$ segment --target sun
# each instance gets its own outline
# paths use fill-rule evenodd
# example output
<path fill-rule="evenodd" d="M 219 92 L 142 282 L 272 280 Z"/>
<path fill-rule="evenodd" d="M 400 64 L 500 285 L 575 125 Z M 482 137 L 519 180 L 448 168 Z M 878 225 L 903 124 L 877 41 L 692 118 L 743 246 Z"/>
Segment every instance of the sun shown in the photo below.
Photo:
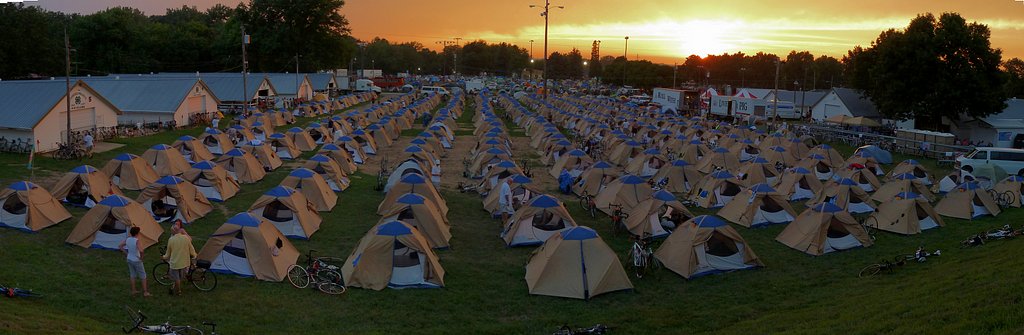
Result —
<path fill-rule="evenodd" d="M 737 48 L 731 41 L 735 36 L 736 30 L 736 24 L 731 22 L 719 21 L 701 21 L 689 21 L 682 24 L 681 34 L 678 36 L 679 46 L 679 50 L 684 56 L 695 55 L 702 57 L 709 55 L 721 54 Z"/>

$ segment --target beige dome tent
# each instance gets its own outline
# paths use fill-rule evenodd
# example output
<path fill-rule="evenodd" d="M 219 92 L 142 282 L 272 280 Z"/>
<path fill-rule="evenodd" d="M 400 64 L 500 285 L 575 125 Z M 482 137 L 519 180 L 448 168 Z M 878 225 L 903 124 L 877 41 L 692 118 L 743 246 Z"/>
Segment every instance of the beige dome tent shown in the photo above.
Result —
<path fill-rule="evenodd" d="M 361 144 L 359 144 L 356 140 L 349 136 L 342 136 L 336 139 L 334 144 L 347 151 L 352 158 L 353 162 L 357 164 L 363 164 L 368 157 Z"/>
<path fill-rule="evenodd" d="M 294 189 L 283 186 L 277 186 L 267 191 L 250 206 L 249 213 L 266 219 L 276 227 L 287 237 L 307 239 L 319 229 L 322 221 L 313 204 L 309 202 L 303 194 Z"/>
<path fill-rule="evenodd" d="M 895 176 L 907 173 L 914 175 L 921 182 L 927 186 L 933 185 L 932 176 L 923 165 L 916 160 L 912 159 L 908 159 L 901 162 L 886 174 L 886 179 L 889 180 Z"/>
<path fill-rule="evenodd" d="M 101 170 L 110 178 L 113 183 L 121 189 L 132 190 L 139 190 L 156 181 L 159 177 L 153 169 L 153 167 L 140 157 L 132 154 L 123 153 L 110 160 Z"/>
<path fill-rule="evenodd" d="M 816 256 L 836 251 L 840 251 L 858 247 L 867 247 L 872 245 L 873 241 L 863 226 L 858 223 L 851 215 L 835 204 L 826 202 L 809 207 L 794 221 L 788 225 L 776 238 L 777 241 L 797 250 Z"/>
<path fill-rule="evenodd" d="M 872 199 L 881 203 L 887 201 L 892 200 L 897 194 L 905 192 L 912 192 L 924 198 L 929 202 L 934 200 L 935 196 L 930 190 L 921 180 L 911 173 L 905 173 L 892 176 L 889 181 L 876 190 L 872 197 Z"/>
<path fill-rule="evenodd" d="M 508 222 L 503 223 L 505 226 L 500 236 L 509 247 L 536 245 L 541 244 L 551 236 L 577 225 L 561 202 L 552 196 L 546 195 L 540 195 L 531 200 L 528 204 L 518 209 Z"/>
<path fill-rule="evenodd" d="M 338 198 L 324 179 L 312 170 L 304 168 L 298 168 L 290 172 L 279 185 L 295 189 L 301 192 L 317 211 L 324 212 L 328 212 L 336 206 Z"/>
<path fill-rule="evenodd" d="M 765 225 L 787 223 L 792 221 L 796 216 L 796 212 L 790 205 L 785 196 L 766 184 L 761 183 L 752 186 L 743 191 L 718 211 L 719 216 L 731 222 L 747 227 L 755 227 Z"/>
<path fill-rule="evenodd" d="M 573 178 L 576 178 L 589 168 L 595 161 L 581 149 L 573 149 L 560 157 L 549 170 L 550 175 L 556 178 L 560 175 L 564 168 Z"/>
<path fill-rule="evenodd" d="M 321 147 L 321 151 L 317 154 L 326 156 L 334 160 L 346 175 L 354 174 L 357 170 L 357 166 L 349 152 L 334 144 L 328 143 Z"/>
<path fill-rule="evenodd" d="M 298 149 L 293 141 L 285 135 L 280 133 L 275 133 L 268 136 L 266 142 L 273 150 L 273 151 L 279 158 L 291 160 L 299 158 L 302 152 Z"/>
<path fill-rule="evenodd" d="M 188 162 L 192 163 L 201 161 L 214 159 L 213 155 L 203 143 L 203 142 L 190 135 L 185 135 L 178 138 L 171 146 L 177 150 L 185 157 Z"/>
<path fill-rule="evenodd" d="M 628 212 L 639 203 L 650 196 L 653 192 L 653 190 L 646 180 L 636 176 L 627 174 L 620 177 L 611 183 L 594 198 L 594 202 L 596 207 L 607 214 L 611 215 L 613 211 L 610 205 L 621 205 L 624 211 Z"/>
<path fill-rule="evenodd" d="M 838 169 L 837 174 L 839 178 L 847 178 L 856 182 L 859 187 L 866 192 L 873 192 L 879 188 L 881 184 L 877 177 L 869 170 L 865 168 L 846 168 L 842 169 Z"/>
<path fill-rule="evenodd" d="M 734 171 L 740 167 L 740 162 L 737 155 L 722 147 L 717 147 L 713 149 L 698 162 L 695 168 L 702 173 L 709 174 L 719 169 L 727 171 Z"/>
<path fill-rule="evenodd" d="M 480 178 L 487 174 L 490 167 L 503 161 L 511 161 L 512 159 L 508 153 L 497 148 L 491 148 L 486 150 L 474 157 L 468 171 L 472 178 Z"/>
<path fill-rule="evenodd" d="M 786 196 L 788 200 L 792 201 L 812 199 L 824 189 L 823 185 L 810 170 L 799 166 L 785 170 L 775 187 L 778 192 Z"/>
<path fill-rule="evenodd" d="M 780 164 L 786 167 L 793 167 L 799 165 L 799 160 L 792 153 L 782 146 L 771 146 L 762 151 L 761 156 L 773 165 Z"/>
<path fill-rule="evenodd" d="M 827 144 L 819 144 L 810 150 L 808 157 L 813 159 L 822 161 L 829 166 L 836 168 L 843 166 L 846 160 L 836 149 Z"/>
<path fill-rule="evenodd" d="M 308 132 L 298 127 L 293 127 L 288 130 L 285 135 L 295 146 L 296 149 L 303 152 L 312 151 L 316 149 L 317 143 Z"/>
<path fill-rule="evenodd" d="M 181 220 L 185 223 L 192 223 L 212 211 L 212 206 L 207 198 L 191 183 L 181 178 L 174 176 L 164 176 L 143 190 L 136 200 L 145 209 L 159 222 L 170 221 L 177 219 Z"/>
<path fill-rule="evenodd" d="M 281 158 L 269 144 L 265 142 L 252 141 L 243 144 L 241 147 L 251 154 L 260 165 L 264 171 L 271 171 L 275 170 L 283 165 L 283 162 Z"/>
<path fill-rule="evenodd" d="M 361 147 L 363 152 L 370 155 L 376 155 L 379 148 L 373 137 L 367 133 L 362 129 L 356 129 L 351 133 L 350 137 Z"/>
<path fill-rule="evenodd" d="M 763 158 L 759 157 L 755 157 L 745 163 L 736 170 L 736 175 L 739 183 L 747 187 L 757 184 L 765 183 L 768 184 L 775 184 L 778 180 L 780 176 L 780 172 L 773 165 Z"/>
<path fill-rule="evenodd" d="M 697 206 L 704 208 L 718 208 L 723 206 L 729 202 L 734 197 L 740 194 L 744 187 L 736 181 L 733 175 L 728 172 L 723 170 L 719 170 L 705 176 L 697 183 L 698 186 L 692 189 L 688 196 L 691 201 L 695 202 Z"/>
<path fill-rule="evenodd" d="M 224 154 L 234 148 L 234 144 L 228 134 L 216 129 L 207 129 L 198 139 L 206 148 L 211 154 L 218 155 Z M 247 129 L 240 127 L 241 128 L 234 131 L 242 131 L 245 132 L 241 134 L 246 141 L 252 139 L 251 134 Z M 248 134 L 249 138 L 245 138 L 246 134 Z"/>
<path fill-rule="evenodd" d="M 406 193 L 415 193 L 421 195 L 436 204 L 443 215 L 447 215 L 449 209 L 446 203 L 432 183 L 420 174 L 413 173 L 402 177 L 385 195 L 383 201 L 379 204 L 377 214 L 383 214 L 386 208 L 388 208 L 397 201 L 398 197 Z"/>
<path fill-rule="evenodd" d="M 585 194 L 595 196 L 599 193 L 619 175 L 615 168 L 609 163 L 602 161 L 598 161 L 580 175 L 574 183 L 572 188 L 574 193 L 581 196 Z"/>
<path fill-rule="evenodd" d="M 810 153 L 808 157 L 801 160 L 798 166 L 814 172 L 815 176 L 821 181 L 832 180 L 836 174 L 836 170 L 840 167 L 833 167 L 828 161 L 826 157 L 819 154 Z"/>
<path fill-rule="evenodd" d="M 664 190 L 659 190 L 633 208 L 624 222 L 626 228 L 632 235 L 640 237 L 648 236 L 659 238 L 670 234 L 670 230 L 674 229 L 686 221 L 694 217 L 692 213 L 670 193 Z"/>
<path fill-rule="evenodd" d="M 379 223 L 384 223 L 392 221 L 401 221 L 415 227 L 424 237 L 432 248 L 444 249 L 449 247 L 449 240 L 451 239 L 450 226 L 446 217 L 441 214 L 434 204 L 422 196 L 414 193 L 406 193 L 398 198 L 394 204 L 389 208 L 385 210 Z"/>
<path fill-rule="evenodd" d="M 44 189 L 28 181 L 20 181 L 12 184 L 0 192 L 0 227 L 6 227 L 35 232 L 71 218 L 71 214 L 62 206 L 60 202 Z"/>
<path fill-rule="evenodd" d="M 342 267 L 342 273 L 346 286 L 377 290 L 381 290 L 386 287 L 395 288 L 436 288 L 444 286 L 444 270 L 441 266 L 437 257 L 422 234 L 409 224 L 398 221 L 392 221 L 373 226 L 359 242 Z"/>
<path fill-rule="evenodd" d="M 668 164 L 668 160 L 662 155 L 661 151 L 655 148 L 645 150 L 635 157 L 625 166 L 624 171 L 627 173 L 636 175 L 643 178 L 649 178 L 653 176 L 663 167 Z"/>
<path fill-rule="evenodd" d="M 85 214 L 74 228 L 65 242 L 87 248 L 95 248 L 116 250 L 121 242 L 128 238 L 128 232 L 131 227 L 140 227 L 139 241 L 143 249 L 157 243 L 164 231 L 144 208 L 134 201 L 119 195 L 112 195 L 102 200 Z"/>
<path fill-rule="evenodd" d="M 265 281 L 280 282 L 286 278 L 288 269 L 291 265 L 295 264 L 300 254 L 290 241 L 282 233 L 266 220 L 258 216 L 243 212 L 231 217 L 213 233 L 199 252 L 197 259 L 211 263 L 210 271 L 254 278 Z"/>
<path fill-rule="evenodd" d="M 322 124 L 318 122 L 313 122 L 306 127 L 305 131 L 313 140 L 316 145 L 321 145 L 333 142 L 333 134 Z"/>
<path fill-rule="evenodd" d="M 1022 189 L 1024 189 L 1024 177 L 1016 175 L 1011 175 L 996 184 L 993 189 L 999 195 L 1006 198 L 1007 202 L 1007 206 L 1017 208 L 1021 207 L 1024 203 L 1024 199 L 1022 199 Z"/>
<path fill-rule="evenodd" d="M 157 176 L 180 175 L 189 169 L 190 165 L 183 155 L 177 150 L 170 146 L 163 144 L 157 144 L 144 152 L 142 157 L 148 164 L 152 166 Z"/>
<path fill-rule="evenodd" d="M 616 254 L 598 235 L 592 228 L 578 226 L 564 231 L 549 238 L 533 252 L 526 267 L 526 280 L 530 294 L 582 299 L 588 300 L 593 297 L 614 291 L 631 290 L 633 286 Z"/>
<path fill-rule="evenodd" d="M 652 178 L 656 184 L 663 185 L 663 189 L 673 193 L 685 194 L 690 192 L 692 188 L 697 186 L 697 184 L 703 176 L 693 165 L 682 159 L 678 159 L 662 167 Z"/>
<path fill-rule="evenodd" d="M 303 164 L 303 167 L 311 170 L 321 176 L 325 181 L 331 190 L 335 192 L 340 192 L 346 190 L 350 185 L 350 180 L 348 176 L 338 164 L 333 159 L 320 154 L 313 156 Z"/>
<path fill-rule="evenodd" d="M 224 168 L 210 161 L 201 161 L 192 165 L 191 169 L 184 174 L 183 178 L 193 184 L 197 189 L 201 193 L 210 201 L 221 202 L 231 198 L 237 194 L 240 189 L 238 181 L 231 176 Z"/>
<path fill-rule="evenodd" d="M 911 192 L 903 192 L 880 204 L 877 211 L 864 222 L 866 226 L 878 229 L 906 235 L 918 234 L 925 230 L 944 226 L 944 222 L 925 198 Z"/>
<path fill-rule="evenodd" d="M 52 194 L 55 198 L 73 205 L 81 207 L 90 208 L 105 197 L 112 195 L 123 195 L 122 191 L 115 185 L 105 173 L 89 165 L 81 165 L 73 169 L 61 177 L 58 181 L 52 188 Z"/>
<path fill-rule="evenodd" d="M 824 202 L 828 202 L 836 205 L 852 214 L 869 213 L 875 211 L 876 206 L 867 193 L 857 185 L 857 183 L 848 178 L 843 178 L 837 181 L 832 181 L 825 185 L 824 190 L 813 199 L 807 202 L 808 205 L 818 204 Z"/>
<path fill-rule="evenodd" d="M 531 185 L 532 180 L 524 175 L 518 174 L 506 178 L 512 178 L 509 185 L 513 199 L 513 203 L 524 204 L 528 203 L 533 198 L 542 194 L 540 189 Z M 500 217 L 499 209 L 499 202 L 500 192 L 489 192 L 483 200 L 483 208 L 494 217 Z"/>
<path fill-rule="evenodd" d="M 876 176 L 884 176 L 885 173 L 877 159 L 873 157 L 869 152 L 858 149 L 858 151 L 845 162 L 844 166 L 849 166 L 857 164 L 864 166 L 863 168 Z"/>
<path fill-rule="evenodd" d="M 971 182 L 976 181 L 976 178 L 969 172 L 960 169 L 956 169 L 940 179 L 940 180 L 935 187 L 936 193 L 943 194 L 951 191 L 962 183 L 965 182 Z"/>
<path fill-rule="evenodd" d="M 509 161 L 502 161 L 489 168 L 486 175 L 484 175 L 479 184 L 476 191 L 482 195 L 487 195 L 496 186 L 500 180 L 512 175 L 523 174 L 524 172 L 515 162 Z"/>
<path fill-rule="evenodd" d="M 764 265 L 738 232 L 721 219 L 708 215 L 701 215 L 689 220 L 684 223 L 668 236 L 653 255 L 663 266 L 687 279 L 691 279 L 710 274 L 763 267 Z"/>
<path fill-rule="evenodd" d="M 981 188 L 977 182 L 966 182 L 961 184 L 945 195 L 935 206 L 935 211 L 939 214 L 944 216 L 969 220 L 986 215 L 998 216 L 1002 211 L 988 192 Z"/>
<path fill-rule="evenodd" d="M 759 157 L 761 150 L 752 140 L 745 138 L 736 142 L 727 148 L 730 152 L 738 158 L 740 162 L 745 162 L 750 160 L 755 157 Z M 723 146 L 728 143 L 723 143 Z"/>
<path fill-rule="evenodd" d="M 217 160 L 217 164 L 221 166 L 232 178 L 243 184 L 250 183 L 255 183 L 265 178 L 266 172 L 254 156 L 244 150 L 239 148 L 235 148 L 227 152 Z"/>

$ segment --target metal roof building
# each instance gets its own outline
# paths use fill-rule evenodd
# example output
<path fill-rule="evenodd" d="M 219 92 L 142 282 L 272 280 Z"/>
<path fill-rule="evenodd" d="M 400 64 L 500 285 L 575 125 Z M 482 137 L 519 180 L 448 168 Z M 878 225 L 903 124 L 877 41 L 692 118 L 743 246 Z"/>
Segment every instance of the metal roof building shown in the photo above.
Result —
<path fill-rule="evenodd" d="M 192 115 L 216 112 L 220 101 L 202 79 L 192 77 L 136 76 L 121 77 L 117 76 L 84 78 L 84 81 L 117 106 L 123 113 L 119 119 L 122 124 L 129 124 L 174 121 L 177 126 L 189 126 Z"/>
<path fill-rule="evenodd" d="M 25 81 L 0 81 L 0 136 L 7 140 L 25 140 L 35 143 L 37 152 L 55 151 L 58 142 L 63 142 L 68 120 L 65 82 L 56 80 L 27 80 Z M 82 131 L 116 126 L 121 111 L 112 103 L 83 81 L 74 81 L 70 93 L 71 127 L 72 131 Z"/>

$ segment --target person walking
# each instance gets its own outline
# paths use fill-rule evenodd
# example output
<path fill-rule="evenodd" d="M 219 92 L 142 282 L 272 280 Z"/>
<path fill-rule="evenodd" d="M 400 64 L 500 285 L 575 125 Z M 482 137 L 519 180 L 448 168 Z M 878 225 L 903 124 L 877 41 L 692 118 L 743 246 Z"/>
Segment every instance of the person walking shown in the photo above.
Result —
<path fill-rule="evenodd" d="M 187 274 L 188 269 L 192 266 L 192 261 L 196 258 L 197 254 L 192 244 L 192 240 L 178 225 L 172 226 L 174 234 L 168 241 L 166 252 L 162 258 L 169 263 L 169 278 L 175 282 L 169 292 L 172 296 L 175 294 L 180 295 L 182 291 L 182 281 Z"/>
<path fill-rule="evenodd" d="M 86 132 L 83 138 L 85 153 L 89 158 L 92 158 L 93 156 L 94 143 L 94 139 L 90 132 Z"/>
<path fill-rule="evenodd" d="M 140 232 L 140 227 L 132 227 L 129 231 L 129 237 L 120 243 L 119 250 L 126 255 L 129 270 L 130 280 L 130 293 L 133 297 L 137 294 L 136 283 L 136 279 L 140 280 L 144 297 L 152 296 L 148 290 L 147 277 L 144 265 L 142 261 L 143 257 L 143 251 L 137 236 Z"/>
<path fill-rule="evenodd" d="M 509 217 L 509 215 L 514 214 L 513 202 L 513 198 L 511 189 L 510 184 L 511 178 L 506 178 L 501 181 L 501 184 L 499 190 L 499 211 L 501 215 L 502 221 L 502 225 L 507 224 Z"/>

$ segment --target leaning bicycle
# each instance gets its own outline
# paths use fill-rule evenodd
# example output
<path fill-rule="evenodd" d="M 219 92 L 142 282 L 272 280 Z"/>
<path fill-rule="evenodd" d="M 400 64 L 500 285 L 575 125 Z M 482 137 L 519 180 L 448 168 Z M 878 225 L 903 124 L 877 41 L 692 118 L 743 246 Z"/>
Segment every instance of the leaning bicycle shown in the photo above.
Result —
<path fill-rule="evenodd" d="M 633 243 L 628 256 L 631 261 L 631 265 L 633 269 L 634 273 L 637 278 L 641 278 L 651 270 L 650 268 L 657 268 L 661 266 L 654 257 L 654 254 L 652 245 L 653 237 L 648 233 L 644 233 L 644 236 L 632 236 Z"/>
<path fill-rule="evenodd" d="M 594 196 L 583 190 L 583 194 L 579 198 L 580 204 L 584 211 L 588 213 L 592 218 L 596 218 L 596 212 L 597 208 L 596 204 L 594 200 Z"/>
<path fill-rule="evenodd" d="M 629 214 L 625 212 L 621 204 L 610 204 L 609 206 L 612 212 L 611 217 L 611 222 L 613 229 L 614 234 L 618 235 L 627 230 L 625 221 L 629 216 Z"/>
<path fill-rule="evenodd" d="M 197 260 L 195 265 L 187 268 L 185 277 L 180 280 L 190 282 L 196 289 L 205 292 L 211 291 L 216 288 L 218 282 L 216 274 L 210 270 L 211 264 L 209 261 L 201 260 Z M 170 276 L 169 262 L 164 261 L 155 265 L 152 270 L 155 281 L 164 286 L 171 286 L 174 282 Z M 161 254 L 165 253 L 162 250 Z"/>
<path fill-rule="evenodd" d="M 335 257 L 314 257 L 315 250 L 309 250 L 306 256 L 305 266 L 296 264 L 291 265 L 288 269 L 287 274 L 288 281 L 297 288 L 302 288 L 313 287 L 324 293 L 335 295 L 340 295 L 346 291 L 341 273 L 341 268 L 334 264 L 340 264 L 344 261 Z"/>

